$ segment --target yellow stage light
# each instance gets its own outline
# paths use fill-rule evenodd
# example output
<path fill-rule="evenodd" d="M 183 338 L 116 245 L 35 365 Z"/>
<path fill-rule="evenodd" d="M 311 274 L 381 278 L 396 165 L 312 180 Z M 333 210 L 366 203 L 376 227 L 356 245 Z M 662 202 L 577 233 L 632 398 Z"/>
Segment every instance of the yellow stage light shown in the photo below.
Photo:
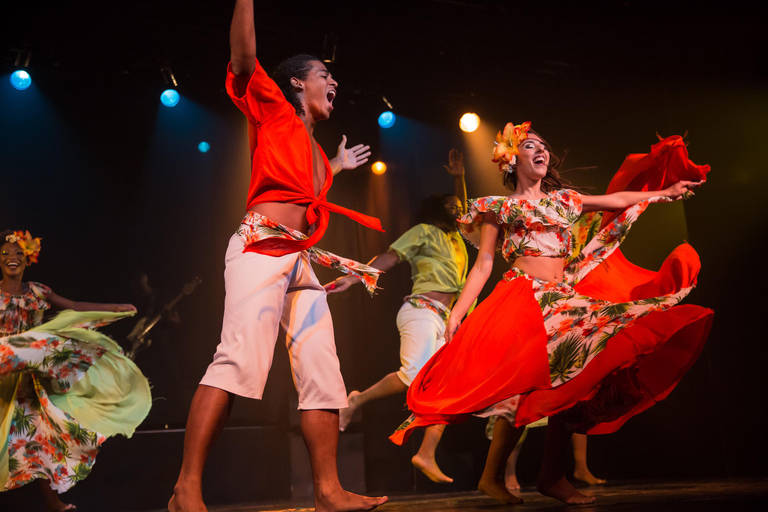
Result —
<path fill-rule="evenodd" d="M 460 122 L 460 128 L 465 132 L 470 133 L 476 131 L 480 124 L 480 119 L 478 115 L 474 113 L 466 113 L 461 117 Z"/>
<path fill-rule="evenodd" d="M 378 161 L 372 164 L 372 170 L 374 174 L 380 175 L 385 173 L 387 169 L 387 165 L 380 161 Z"/>

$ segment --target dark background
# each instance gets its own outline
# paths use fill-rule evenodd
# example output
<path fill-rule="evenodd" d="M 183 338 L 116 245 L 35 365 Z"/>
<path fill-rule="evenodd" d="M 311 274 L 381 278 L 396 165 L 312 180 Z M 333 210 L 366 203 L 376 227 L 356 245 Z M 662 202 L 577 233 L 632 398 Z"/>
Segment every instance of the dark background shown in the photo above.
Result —
<path fill-rule="evenodd" d="M 708 182 L 689 202 L 651 207 L 634 229 L 623 250 L 632 261 L 655 270 L 672 248 L 686 239 L 699 251 L 703 266 L 698 287 L 685 301 L 716 309 L 714 328 L 701 358 L 671 396 L 612 435 L 590 437 L 590 465 L 595 474 L 611 479 L 766 477 L 766 346 L 762 318 L 766 223 L 764 212 L 768 167 L 761 157 L 767 134 L 766 9 L 762 2 L 657 2 L 623 1 L 525 3 L 433 0 L 407 2 L 374 0 L 362 2 L 256 2 L 257 55 L 268 70 L 293 53 L 323 54 L 325 36 L 336 40 L 335 62 L 329 66 L 340 85 L 332 119 L 320 125 L 315 135 L 331 157 L 343 133 L 353 144 L 367 142 L 390 169 L 375 177 L 368 166 L 338 175 L 329 200 L 381 218 L 387 232 L 381 235 L 336 215 L 320 247 L 354 259 L 369 260 L 411 226 L 419 199 L 433 192 L 451 192 L 452 181 L 442 169 L 451 146 L 466 152 L 469 197 L 505 193 L 490 157 L 493 136 L 508 121 L 529 121 L 558 151 L 569 150 L 565 167 L 594 167 L 566 175 L 574 184 L 600 194 L 627 153 L 646 153 L 657 135 L 689 134 L 691 160 L 713 166 Z M 146 269 L 153 285 L 169 298 L 196 275 L 204 283 L 178 307 L 183 322 L 136 360 L 154 385 L 155 405 L 137 437 L 106 442 L 92 475 L 70 492 L 82 505 L 108 491 L 126 499 L 110 501 L 112 510 L 160 506 L 169 495 L 180 461 L 181 433 L 191 397 L 217 345 L 223 306 L 223 254 L 244 209 L 249 175 L 246 122 L 223 92 L 232 2 L 145 0 L 130 2 L 30 2 L 3 9 L 0 97 L 0 229 L 27 229 L 44 240 L 40 260 L 24 277 L 50 285 L 58 294 L 81 301 L 129 302 L 128 280 L 137 269 Z M 232 430 L 208 472 L 221 480 L 208 486 L 216 502 L 282 499 L 290 494 L 286 433 L 295 434 L 295 399 L 284 351 L 279 347 L 263 402 L 239 399 L 228 425 Z M 409 268 L 402 264 L 382 278 L 383 291 L 370 300 L 361 287 L 329 298 L 336 326 L 338 351 L 348 389 L 363 389 L 399 366 L 395 315 L 409 288 Z M 407 449 L 394 446 L 385 438 L 407 416 L 402 395 L 366 406 L 362 422 L 351 429 L 363 433 L 367 490 L 383 492 L 437 490 L 411 471 L 409 460 L 418 438 Z M 438 460 L 457 483 L 439 490 L 472 489 L 487 449 L 481 420 L 447 429 Z M 524 485 L 535 480 L 544 432 L 533 431 L 522 456 L 519 474 Z M 11 88 L 7 76 L 14 70 L 15 48 L 31 52 L 32 87 L 22 93 Z M 160 105 L 163 66 L 172 67 L 182 100 L 173 110 Z M 229 473 L 253 477 L 252 496 L 225 492 Z M 467 110 L 478 113 L 484 123 L 475 134 L 462 134 L 457 120 Z M 381 131 L 375 119 L 386 108 L 382 95 L 394 105 L 395 127 Z M 336 276 L 325 268 L 316 269 L 322 283 Z M 196 151 L 203 139 L 212 145 L 207 154 Z M 110 331 L 119 338 L 130 325 Z M 139 488 L 147 497 L 129 499 Z M 499 257 L 496 274 L 506 266 Z"/>

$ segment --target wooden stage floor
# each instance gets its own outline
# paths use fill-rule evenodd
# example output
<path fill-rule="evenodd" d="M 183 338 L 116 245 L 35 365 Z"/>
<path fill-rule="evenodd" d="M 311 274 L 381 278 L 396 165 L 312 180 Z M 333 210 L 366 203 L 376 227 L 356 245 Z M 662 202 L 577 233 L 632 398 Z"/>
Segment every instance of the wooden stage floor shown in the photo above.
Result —
<path fill-rule="evenodd" d="M 521 505 L 509 506 L 501 505 L 477 492 L 410 496 L 390 496 L 390 502 L 377 509 L 383 512 L 462 512 L 499 510 L 532 511 L 564 511 L 577 509 L 581 511 L 640 512 L 652 511 L 717 512 L 768 511 L 768 479 L 747 480 L 746 479 L 720 481 L 642 482 L 623 482 L 601 486 L 579 488 L 583 493 L 598 497 L 595 505 L 576 507 L 567 506 L 538 494 L 533 488 L 524 488 L 520 494 L 526 503 Z M 307 504 L 303 507 L 298 504 L 250 505 L 245 504 L 240 506 L 211 507 L 209 512 L 293 512 L 314 510 Z"/>

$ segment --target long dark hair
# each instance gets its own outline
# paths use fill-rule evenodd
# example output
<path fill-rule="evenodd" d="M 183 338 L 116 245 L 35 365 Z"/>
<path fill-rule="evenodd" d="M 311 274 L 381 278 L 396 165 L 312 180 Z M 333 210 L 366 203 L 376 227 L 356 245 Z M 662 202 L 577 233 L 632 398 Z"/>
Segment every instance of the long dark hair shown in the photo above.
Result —
<path fill-rule="evenodd" d="M 305 114 L 302 104 L 291 83 L 291 78 L 296 78 L 300 80 L 305 80 L 312 68 L 312 61 L 319 61 L 319 59 L 313 56 L 305 54 L 299 54 L 284 60 L 277 67 L 272 74 L 273 79 L 283 93 L 287 101 L 295 108 L 296 114 L 300 116 Z"/>
<path fill-rule="evenodd" d="M 564 188 L 564 186 L 567 182 L 561 178 L 558 170 L 562 163 L 563 158 L 558 158 L 553 152 L 548 142 L 539 134 L 533 130 L 529 130 L 528 134 L 534 134 L 540 138 L 544 144 L 550 156 L 546 175 L 541 180 L 541 191 L 547 194 L 553 191 Z M 517 178 L 517 171 L 511 172 L 503 172 L 502 178 L 504 186 L 512 192 L 516 192 Z"/>
<path fill-rule="evenodd" d="M 433 194 L 421 201 L 418 213 L 418 222 L 435 225 L 439 227 L 446 226 L 451 232 L 457 229 L 455 219 L 450 216 L 445 207 L 445 204 L 448 199 L 456 196 L 452 194 Z"/>

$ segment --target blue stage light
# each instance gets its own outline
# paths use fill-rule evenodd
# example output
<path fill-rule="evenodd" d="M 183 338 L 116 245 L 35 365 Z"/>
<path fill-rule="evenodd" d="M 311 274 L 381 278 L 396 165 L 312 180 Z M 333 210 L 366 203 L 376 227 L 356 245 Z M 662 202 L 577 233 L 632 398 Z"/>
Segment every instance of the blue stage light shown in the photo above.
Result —
<path fill-rule="evenodd" d="M 389 128 L 394 125 L 396 118 L 393 113 L 389 111 L 385 111 L 379 116 L 378 120 L 378 124 L 383 128 Z"/>
<path fill-rule="evenodd" d="M 172 89 L 167 89 L 162 93 L 160 97 L 162 104 L 168 107 L 175 107 L 178 103 L 180 99 L 180 95 L 176 90 Z"/>
<path fill-rule="evenodd" d="M 207 153 L 210 149 L 210 144 L 207 142 L 203 141 L 201 142 L 200 142 L 198 146 L 198 150 L 202 153 Z"/>
<path fill-rule="evenodd" d="M 18 90 L 24 90 L 31 86 L 32 81 L 31 77 L 28 72 L 22 70 L 18 70 L 11 74 L 10 78 L 10 82 L 13 87 Z"/>

